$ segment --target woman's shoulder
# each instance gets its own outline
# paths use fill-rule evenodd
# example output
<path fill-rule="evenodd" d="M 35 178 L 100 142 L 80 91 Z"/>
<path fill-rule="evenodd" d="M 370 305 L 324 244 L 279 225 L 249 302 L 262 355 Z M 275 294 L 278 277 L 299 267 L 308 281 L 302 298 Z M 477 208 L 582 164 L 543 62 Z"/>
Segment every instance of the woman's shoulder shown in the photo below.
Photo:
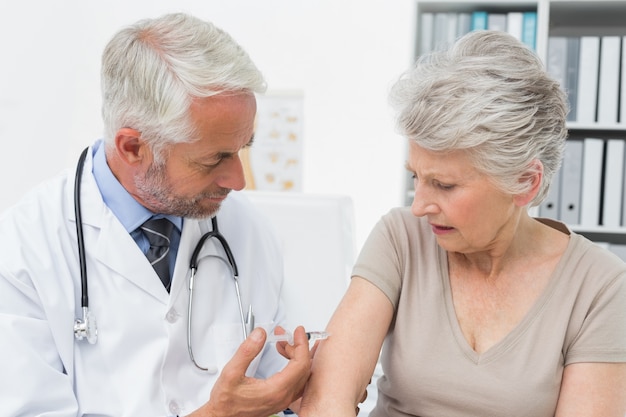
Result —
<path fill-rule="evenodd" d="M 607 273 L 622 274 L 626 277 L 626 263 L 615 254 L 603 246 L 590 240 L 584 236 L 574 232 L 572 232 L 570 240 L 569 255 L 572 260 L 578 259 L 582 265 L 587 265 L 595 271 L 606 271 Z"/>
<path fill-rule="evenodd" d="M 411 211 L 410 207 L 396 207 L 388 211 L 381 219 L 379 223 L 379 227 L 384 227 L 391 234 L 395 236 L 401 236 L 411 241 L 416 239 L 423 240 L 423 239 L 434 240 L 434 235 L 430 231 L 430 225 L 425 217 L 416 217 Z"/>
<path fill-rule="evenodd" d="M 597 272 L 604 271 L 614 271 L 618 273 L 622 273 L 626 272 L 626 263 L 605 247 L 572 230 L 565 224 L 556 220 L 541 218 L 535 219 L 553 229 L 563 233 L 569 236 L 569 240 L 561 264 L 563 268 L 576 264 L 579 271 L 584 271 L 590 269 Z"/>
<path fill-rule="evenodd" d="M 422 227 L 428 227 L 428 221 L 423 217 L 416 217 L 411 211 L 411 207 L 394 207 L 382 216 L 382 220 L 391 224 L 419 226 Z"/>

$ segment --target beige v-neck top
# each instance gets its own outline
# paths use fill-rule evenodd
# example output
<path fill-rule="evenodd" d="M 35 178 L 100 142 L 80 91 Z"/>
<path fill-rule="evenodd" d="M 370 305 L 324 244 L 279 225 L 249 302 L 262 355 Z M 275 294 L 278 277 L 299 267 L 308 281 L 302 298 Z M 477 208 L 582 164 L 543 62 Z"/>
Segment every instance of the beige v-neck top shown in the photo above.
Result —
<path fill-rule="evenodd" d="M 611 253 L 579 235 L 572 233 L 569 244 L 548 285 L 524 318 L 504 339 L 482 354 L 477 354 L 468 344 L 462 333 L 455 314 L 449 282 L 446 251 L 439 247 L 426 219 L 414 217 L 408 208 L 397 208 L 385 215 L 373 229 L 360 254 L 352 274 L 367 279 L 383 291 L 394 306 L 395 314 L 383 347 L 381 362 L 384 374 L 378 381 L 378 402 L 370 417 L 422 416 L 469 417 L 507 416 L 552 417 L 555 411 L 564 366 L 577 362 L 626 362 L 626 264 Z M 567 230 L 564 225 L 553 221 L 546 223 L 561 229 Z"/>

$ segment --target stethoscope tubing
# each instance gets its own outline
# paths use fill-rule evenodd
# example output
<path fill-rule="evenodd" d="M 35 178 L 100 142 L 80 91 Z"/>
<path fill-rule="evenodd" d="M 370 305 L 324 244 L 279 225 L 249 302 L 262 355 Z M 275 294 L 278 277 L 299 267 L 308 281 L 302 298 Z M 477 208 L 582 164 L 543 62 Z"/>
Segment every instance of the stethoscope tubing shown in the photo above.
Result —
<path fill-rule="evenodd" d="M 77 241 L 81 282 L 81 297 L 82 319 L 75 319 L 73 329 L 75 338 L 78 340 L 86 339 L 91 344 L 97 343 L 97 326 L 95 317 L 89 312 L 88 285 L 86 259 L 81 206 L 81 194 L 80 189 L 82 182 L 82 175 L 85 161 L 89 147 L 84 149 L 79 158 L 76 171 L 74 189 L 74 206 L 77 236 Z"/>
<path fill-rule="evenodd" d="M 83 229 L 80 188 L 82 183 L 82 177 L 85 161 L 89 148 L 89 146 L 82 151 L 78 161 L 75 177 L 74 192 L 74 209 L 76 221 L 77 242 L 81 283 L 81 306 L 84 318 L 75 320 L 74 327 L 74 335 L 77 340 L 87 339 L 91 345 L 97 342 L 97 328 L 95 318 L 89 311 L 88 278 Z M 225 238 L 219 231 L 216 217 L 211 217 L 212 230 L 204 234 L 197 243 L 190 260 L 190 271 L 188 313 L 187 339 L 189 356 L 194 365 L 203 371 L 209 370 L 199 365 L 194 358 L 192 346 L 192 316 L 193 288 L 198 265 L 200 252 L 204 245 L 205 241 L 211 238 L 216 238 L 221 244 L 223 248 L 233 275 L 243 336 L 244 340 L 248 336 L 249 328 L 254 326 L 254 317 L 250 306 L 248 321 L 244 316 L 239 281 L 239 274 L 236 262 L 229 245 Z"/>
<path fill-rule="evenodd" d="M 225 238 L 219 231 L 216 217 L 211 217 L 212 226 L 212 230 L 204 234 L 198 241 L 190 259 L 189 298 L 187 316 L 188 316 L 187 327 L 187 342 L 189 355 L 191 360 L 197 368 L 206 371 L 209 369 L 200 365 L 195 359 L 192 346 L 192 311 L 194 287 L 196 273 L 198 269 L 199 254 L 204 245 L 205 241 L 212 238 L 216 238 L 221 243 L 228 260 L 228 265 L 230 266 L 233 277 L 237 299 L 240 318 L 242 326 L 242 331 L 243 339 L 247 338 L 248 334 L 248 330 L 243 310 L 237 265 L 229 245 Z M 251 317 L 252 312 L 248 313 Z M 218 256 L 219 259 L 224 259 Z"/>
<path fill-rule="evenodd" d="M 190 261 L 190 268 L 192 271 L 197 271 L 198 267 L 198 260 L 199 254 L 206 240 L 214 237 L 218 239 L 224 248 L 228 261 L 232 268 L 234 277 L 238 277 L 238 269 L 233 255 L 228 243 L 224 237 L 219 231 L 216 217 L 215 216 L 211 218 L 212 226 L 212 230 L 204 234 L 199 240 L 192 254 Z"/>
<path fill-rule="evenodd" d="M 74 193 L 74 206 L 76 226 L 78 248 L 81 282 L 81 308 L 89 308 L 88 291 L 88 284 L 86 263 L 85 246 L 84 240 L 81 204 L 81 197 L 80 186 L 82 182 L 82 175 L 84 164 L 87 154 L 89 148 L 85 148 L 80 155 L 75 176 Z"/>

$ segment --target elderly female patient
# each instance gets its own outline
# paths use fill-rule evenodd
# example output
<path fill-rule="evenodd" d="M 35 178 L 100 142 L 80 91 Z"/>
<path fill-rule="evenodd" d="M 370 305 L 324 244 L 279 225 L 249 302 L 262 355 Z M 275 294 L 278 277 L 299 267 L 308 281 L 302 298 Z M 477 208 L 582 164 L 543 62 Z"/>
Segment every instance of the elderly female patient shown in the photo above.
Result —
<path fill-rule="evenodd" d="M 449 50 L 424 57 L 395 84 L 390 97 L 398 112 L 398 126 L 410 144 L 406 167 L 414 176 L 415 197 L 411 207 L 393 209 L 378 222 L 366 242 L 354 268 L 351 285 L 327 327 L 334 336 L 319 345 L 299 416 L 355 416 L 355 407 L 373 371 L 380 353 L 384 375 L 378 380 L 378 401 L 370 416 L 482 416 L 603 416 L 625 416 L 626 408 L 626 265 L 617 257 L 554 220 L 532 218 L 528 209 L 541 203 L 560 164 L 566 136 L 567 99 L 533 52 L 505 32 L 477 31 L 464 36 Z"/>

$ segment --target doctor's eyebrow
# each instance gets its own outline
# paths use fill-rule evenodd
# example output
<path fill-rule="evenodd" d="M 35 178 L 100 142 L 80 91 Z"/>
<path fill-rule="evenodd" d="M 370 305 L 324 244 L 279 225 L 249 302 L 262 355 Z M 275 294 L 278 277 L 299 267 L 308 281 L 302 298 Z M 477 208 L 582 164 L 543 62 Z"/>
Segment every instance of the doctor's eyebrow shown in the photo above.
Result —
<path fill-rule="evenodd" d="M 215 162 L 210 165 L 214 165 L 221 162 L 222 160 L 226 159 L 231 158 L 239 153 L 243 149 L 251 147 L 254 141 L 254 134 L 253 134 L 250 139 L 242 148 L 235 152 L 227 152 L 225 151 L 214 154 L 213 159 L 217 160 L 216 164 Z"/>
<path fill-rule="evenodd" d="M 237 154 L 242 150 L 246 148 L 248 148 L 252 146 L 254 141 L 254 134 L 253 134 L 250 139 L 242 148 L 235 152 L 219 152 L 215 155 L 219 160 L 228 158 L 232 157 Z"/>

